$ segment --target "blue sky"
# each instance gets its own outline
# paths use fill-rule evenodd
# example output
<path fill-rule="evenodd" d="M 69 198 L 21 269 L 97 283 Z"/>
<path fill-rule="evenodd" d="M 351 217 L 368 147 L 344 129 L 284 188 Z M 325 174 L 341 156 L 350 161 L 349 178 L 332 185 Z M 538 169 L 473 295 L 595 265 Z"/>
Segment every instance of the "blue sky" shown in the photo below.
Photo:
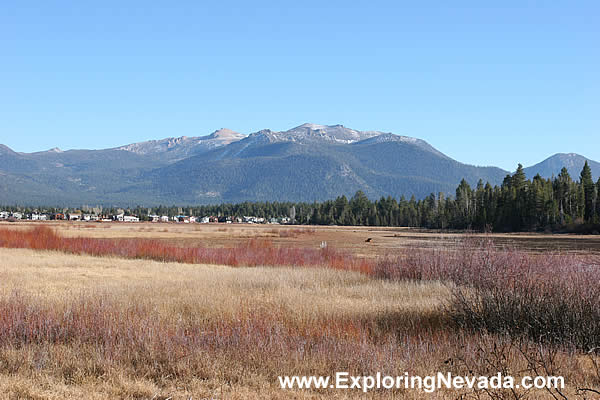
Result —
<path fill-rule="evenodd" d="M 18 151 L 30 152 L 52 148 L 107 148 L 132 142 L 175 136 L 200 136 L 225 126 L 246 134 L 264 128 L 283 130 L 305 123 L 338 124 L 362 130 L 381 130 L 421 138 L 457 160 L 478 165 L 496 165 L 512 171 L 518 162 L 529 166 L 557 152 L 575 152 L 600 161 L 600 3 L 596 1 L 518 1 L 486 2 L 478 1 L 366 2 L 183 2 L 112 1 L 91 2 L 4 2 L 0 7 L 0 142 Z"/>

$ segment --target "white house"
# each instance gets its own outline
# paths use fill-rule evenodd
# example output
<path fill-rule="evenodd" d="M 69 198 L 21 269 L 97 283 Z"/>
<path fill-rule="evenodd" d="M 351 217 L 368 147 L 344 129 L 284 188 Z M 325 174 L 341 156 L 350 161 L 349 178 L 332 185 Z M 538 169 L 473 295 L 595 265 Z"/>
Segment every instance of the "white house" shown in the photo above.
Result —
<path fill-rule="evenodd" d="M 12 213 L 12 217 L 19 220 L 23 218 L 23 217 L 22 213 L 17 212 L 13 212 L 15 213 Z"/>
<path fill-rule="evenodd" d="M 139 217 L 135 216 L 123 216 L 123 222 L 139 222 Z"/>
<path fill-rule="evenodd" d="M 68 220 L 72 221 L 77 220 L 81 220 L 82 218 L 82 214 L 78 212 L 73 212 L 75 213 L 69 213 L 68 216 Z"/>
<path fill-rule="evenodd" d="M 11 214 L 7 211 L 1 211 L 0 214 L 0 219 L 8 219 L 10 215 Z"/>
<path fill-rule="evenodd" d="M 202 217 L 199 222 L 203 224 L 209 223 L 210 222 L 210 218 L 207 216 L 203 217 Z"/>
<path fill-rule="evenodd" d="M 263 223 L 265 222 L 265 218 L 261 217 L 249 216 L 244 216 L 243 219 L 245 223 L 250 223 L 248 224 L 257 223 Z"/>
<path fill-rule="evenodd" d="M 160 222 L 169 222 L 169 217 L 164 215 L 160 217 Z"/>
<path fill-rule="evenodd" d="M 156 215 L 150 215 L 148 216 L 150 221 L 153 222 L 159 222 L 160 220 L 160 216 Z"/>

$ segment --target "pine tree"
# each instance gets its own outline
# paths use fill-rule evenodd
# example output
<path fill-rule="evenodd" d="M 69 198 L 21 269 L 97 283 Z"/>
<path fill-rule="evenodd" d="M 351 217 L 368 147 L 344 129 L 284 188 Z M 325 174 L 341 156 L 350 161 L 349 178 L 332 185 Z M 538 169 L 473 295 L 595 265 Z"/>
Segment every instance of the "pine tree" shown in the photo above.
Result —
<path fill-rule="evenodd" d="M 600 178 L 599 178 L 596 184 L 596 218 L 595 223 L 600 223 Z"/>
<path fill-rule="evenodd" d="M 512 192 L 511 190 L 512 202 L 512 230 L 518 231 L 524 228 L 527 212 L 527 202 L 528 198 L 527 194 L 528 190 L 528 182 L 525 175 L 522 164 L 518 164 L 518 167 L 511 179 L 511 184 Z"/>
<path fill-rule="evenodd" d="M 456 201 L 459 213 L 457 222 L 460 226 L 464 228 L 468 227 L 471 223 L 470 217 L 472 210 L 471 204 L 472 198 L 472 192 L 471 188 L 464 178 L 462 179 L 459 185 L 456 190 Z"/>
<path fill-rule="evenodd" d="M 555 196 L 557 199 L 559 204 L 560 222 L 562 224 L 566 223 L 565 214 L 570 217 L 572 213 L 571 195 L 570 190 L 572 184 L 572 180 L 568 172 L 567 168 L 563 167 L 560 172 L 557 179 L 555 181 Z"/>
<path fill-rule="evenodd" d="M 522 190 L 525 188 L 527 180 L 524 172 L 522 164 L 518 164 L 517 170 L 514 174 L 511 179 L 511 183 L 512 185 L 517 191 Z"/>
<path fill-rule="evenodd" d="M 595 212 L 594 208 L 595 204 L 595 196 L 596 192 L 594 183 L 592 178 L 591 170 L 586 160 L 584 167 L 581 172 L 580 178 L 580 182 L 582 186 L 583 190 L 584 199 L 584 222 L 592 222 L 594 217 Z"/>

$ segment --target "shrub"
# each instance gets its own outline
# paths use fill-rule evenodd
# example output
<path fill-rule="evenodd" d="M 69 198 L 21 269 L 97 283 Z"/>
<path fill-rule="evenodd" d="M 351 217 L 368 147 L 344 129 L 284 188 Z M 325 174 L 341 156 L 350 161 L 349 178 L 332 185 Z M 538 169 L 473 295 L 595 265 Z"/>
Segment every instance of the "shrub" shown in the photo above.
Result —
<path fill-rule="evenodd" d="M 44 226 L 26 230 L 0 229 L 0 247 L 37 249 L 38 250 L 53 250 L 76 254 L 88 254 L 96 256 L 114 256 L 128 258 L 149 259 L 166 262 L 201 263 L 234 266 L 283 266 L 328 267 L 338 269 L 357 271 L 367 274 L 372 274 L 372 261 L 350 256 L 331 249 L 276 247 L 269 241 L 255 239 L 232 248 L 187 247 L 176 246 L 159 240 L 139 239 L 125 239 L 69 238 L 60 236 L 53 230 Z"/>
<path fill-rule="evenodd" d="M 478 240 L 467 237 L 456 251 L 444 250 L 414 250 L 395 258 L 389 257 L 379 261 L 373 268 L 375 276 L 383 279 L 436 280 L 452 282 L 455 286 L 453 298 L 449 310 L 454 321 L 459 327 L 470 330 L 479 330 L 515 336 L 525 336 L 537 341 L 570 345 L 586 350 L 600 346 L 600 264 L 597 258 L 586 256 L 551 254 L 532 254 L 514 249 L 498 249 L 490 239 Z"/>

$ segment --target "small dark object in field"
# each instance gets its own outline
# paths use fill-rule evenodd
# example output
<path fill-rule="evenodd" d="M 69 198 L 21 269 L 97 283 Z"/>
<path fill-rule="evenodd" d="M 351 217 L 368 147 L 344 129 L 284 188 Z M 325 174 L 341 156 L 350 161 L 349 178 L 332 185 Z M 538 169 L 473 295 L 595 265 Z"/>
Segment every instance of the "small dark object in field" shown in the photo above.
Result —
<path fill-rule="evenodd" d="M 372 238 L 368 238 L 364 241 L 367 242 L 371 242 L 372 240 Z"/>

